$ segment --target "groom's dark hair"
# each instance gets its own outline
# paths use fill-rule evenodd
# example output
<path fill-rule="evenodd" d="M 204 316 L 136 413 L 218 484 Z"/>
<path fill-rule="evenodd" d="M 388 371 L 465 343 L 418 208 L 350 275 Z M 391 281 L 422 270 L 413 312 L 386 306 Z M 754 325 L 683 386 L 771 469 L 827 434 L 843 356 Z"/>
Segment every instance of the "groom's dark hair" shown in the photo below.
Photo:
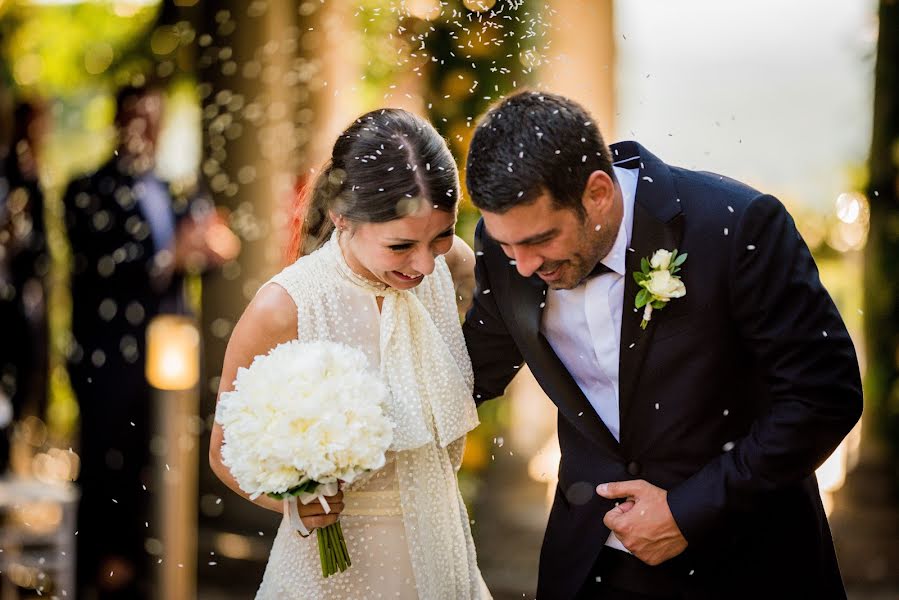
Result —
<path fill-rule="evenodd" d="M 609 152 L 593 119 L 585 109 L 574 101 L 555 94 L 533 91 L 522 91 L 503 99 L 483 116 L 475 132 L 468 152 L 466 182 L 472 201 L 479 209 L 501 214 L 516 206 L 529 204 L 545 193 L 549 193 L 557 206 L 571 209 L 583 216 L 582 196 L 591 172 L 602 170 L 615 180 Z"/>

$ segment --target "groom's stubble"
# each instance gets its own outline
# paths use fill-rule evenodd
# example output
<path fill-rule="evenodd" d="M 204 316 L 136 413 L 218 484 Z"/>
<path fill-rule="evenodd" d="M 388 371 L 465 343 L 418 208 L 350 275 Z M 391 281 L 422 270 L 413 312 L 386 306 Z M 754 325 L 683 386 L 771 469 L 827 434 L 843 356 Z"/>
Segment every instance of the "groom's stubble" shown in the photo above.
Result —
<path fill-rule="evenodd" d="M 576 237 L 577 243 L 567 261 L 555 261 L 555 265 L 547 261 L 540 271 L 551 271 L 562 262 L 568 262 L 568 272 L 563 279 L 555 282 L 548 282 L 548 286 L 552 289 L 573 289 L 582 284 L 597 265 L 609 252 L 614 244 L 618 228 L 613 227 L 611 223 L 607 226 L 600 224 L 598 231 L 595 225 L 589 222 L 586 217 L 582 219 L 581 227 Z"/>
<path fill-rule="evenodd" d="M 586 214 L 577 215 L 577 231 L 573 238 L 574 242 L 569 258 L 561 261 L 546 261 L 538 271 L 550 271 L 563 262 L 569 263 L 565 277 L 555 282 L 546 282 L 549 288 L 562 290 L 575 288 L 582 284 L 598 264 L 602 260 L 611 252 L 617 237 L 623 216 L 623 201 L 618 188 L 611 210 L 606 214 L 592 218 Z"/>

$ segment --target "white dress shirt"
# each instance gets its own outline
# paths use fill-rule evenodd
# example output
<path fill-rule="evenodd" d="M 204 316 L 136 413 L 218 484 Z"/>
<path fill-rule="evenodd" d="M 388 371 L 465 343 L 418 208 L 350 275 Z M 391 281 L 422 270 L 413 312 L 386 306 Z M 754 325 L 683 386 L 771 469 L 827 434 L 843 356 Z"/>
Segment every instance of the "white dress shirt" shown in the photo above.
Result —
<path fill-rule="evenodd" d="M 589 278 L 574 289 L 566 290 L 548 290 L 542 322 L 542 332 L 597 414 L 615 438 L 620 441 L 619 402 L 619 366 L 620 340 L 626 271 L 625 263 L 633 229 L 634 203 L 639 171 L 613 167 L 623 196 L 623 218 L 612 249 L 601 261 L 611 272 Z M 605 544 L 626 551 L 613 532 Z"/>
<path fill-rule="evenodd" d="M 138 206 L 149 227 L 155 253 L 167 249 L 174 241 L 176 229 L 176 223 L 172 205 L 172 199 L 166 185 L 152 174 L 148 173 L 138 179 L 134 186 L 134 193 L 138 200 Z"/>

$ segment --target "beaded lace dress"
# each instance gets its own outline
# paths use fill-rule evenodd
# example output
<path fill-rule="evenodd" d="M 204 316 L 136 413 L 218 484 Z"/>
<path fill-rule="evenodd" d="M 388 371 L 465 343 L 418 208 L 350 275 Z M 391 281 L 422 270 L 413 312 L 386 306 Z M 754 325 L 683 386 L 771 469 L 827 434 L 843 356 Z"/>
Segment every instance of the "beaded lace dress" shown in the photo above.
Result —
<path fill-rule="evenodd" d="M 325 340 L 343 343 L 364 350 L 372 366 L 377 366 L 391 394 L 386 413 L 396 426 L 387 465 L 347 486 L 341 522 L 353 566 L 327 579 L 322 578 L 316 536 L 302 538 L 284 516 L 275 540 L 256 600 L 358 600 L 362 599 L 483 600 L 491 598 L 478 569 L 468 516 L 455 478 L 461 463 L 465 434 L 479 423 L 471 395 L 473 376 L 458 320 L 452 278 L 443 256 L 437 259 L 434 271 L 411 291 L 401 291 L 371 282 L 354 273 L 346 264 L 335 235 L 323 247 L 286 268 L 269 281 L 284 288 L 294 300 L 298 313 L 298 340 L 307 341 Z M 380 312 L 376 297 L 384 297 Z"/>

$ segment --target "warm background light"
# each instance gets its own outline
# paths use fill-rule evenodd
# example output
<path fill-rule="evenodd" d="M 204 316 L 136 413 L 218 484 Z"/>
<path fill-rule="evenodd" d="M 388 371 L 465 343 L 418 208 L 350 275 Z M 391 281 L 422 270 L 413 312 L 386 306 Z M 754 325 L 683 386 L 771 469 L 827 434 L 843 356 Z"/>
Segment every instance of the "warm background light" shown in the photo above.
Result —
<path fill-rule="evenodd" d="M 178 315 L 160 315 L 150 323 L 147 333 L 147 347 L 146 376 L 152 387 L 163 390 L 184 390 L 194 388 L 199 378 L 199 334 L 191 318 Z"/>
<path fill-rule="evenodd" d="M 439 16 L 441 11 L 441 4 L 436 0 L 406 0 L 405 7 L 409 14 L 417 18 L 430 21 Z"/>

